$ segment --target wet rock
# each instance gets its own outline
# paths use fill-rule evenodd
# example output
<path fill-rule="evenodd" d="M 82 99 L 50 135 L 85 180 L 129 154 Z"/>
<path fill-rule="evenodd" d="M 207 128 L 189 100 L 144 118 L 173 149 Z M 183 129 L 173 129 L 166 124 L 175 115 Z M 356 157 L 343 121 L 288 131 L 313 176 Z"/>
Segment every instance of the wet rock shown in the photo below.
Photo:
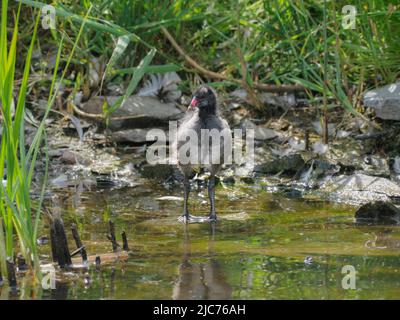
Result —
<path fill-rule="evenodd" d="M 84 185 L 87 189 L 91 189 L 89 188 L 96 185 L 96 181 L 91 177 L 87 177 L 71 176 L 64 174 L 62 174 L 58 176 L 58 177 L 51 180 L 50 183 L 53 187 L 60 188 L 74 187 L 80 184 Z"/>
<path fill-rule="evenodd" d="M 182 201 L 184 200 L 183 197 L 171 196 L 164 196 L 157 198 L 154 200 L 165 201 Z"/>
<path fill-rule="evenodd" d="M 109 129 L 114 130 L 118 130 L 125 127 L 127 128 L 131 127 L 142 128 L 166 124 L 171 120 L 178 120 L 183 116 L 183 112 L 173 103 L 162 103 L 159 99 L 152 97 L 130 96 L 121 107 L 116 110 L 112 115 L 111 118 L 116 117 L 122 118 L 119 120 L 110 120 Z M 106 101 L 110 107 L 120 98 L 117 96 L 109 96 L 107 97 L 93 97 L 80 107 L 87 113 L 98 114 L 103 114 L 103 106 Z"/>
<path fill-rule="evenodd" d="M 255 182 L 253 177 L 241 177 L 240 179 L 243 183 L 248 184 L 254 184 L 254 182 Z"/>
<path fill-rule="evenodd" d="M 233 185 L 235 184 L 235 180 L 234 176 L 227 176 L 222 178 L 222 183 L 226 184 L 227 185 Z"/>
<path fill-rule="evenodd" d="M 37 238 L 37 244 L 41 246 L 44 245 L 48 244 L 50 240 L 48 236 L 41 236 Z"/>
<path fill-rule="evenodd" d="M 64 163 L 69 164 L 76 164 L 78 162 L 76 154 L 68 150 L 65 150 L 62 154 L 61 158 Z"/>
<path fill-rule="evenodd" d="M 256 165 L 253 170 L 258 173 L 269 174 L 276 174 L 281 172 L 286 173 L 296 173 L 303 168 L 305 164 L 304 160 L 300 154 L 294 154 L 290 155 L 284 156 L 262 164 Z"/>
<path fill-rule="evenodd" d="M 266 140 L 273 139 L 279 136 L 280 135 L 277 131 L 259 126 L 258 126 L 251 121 L 247 119 L 246 119 L 242 121 L 241 127 L 243 130 L 250 129 L 254 129 L 254 138 L 257 140 Z"/>
<path fill-rule="evenodd" d="M 311 159 L 306 163 L 305 168 L 296 178 L 302 183 L 303 183 L 307 186 L 312 188 L 316 186 L 326 179 L 330 179 L 330 177 L 340 171 L 340 166 L 332 162 L 327 159 Z"/>
<path fill-rule="evenodd" d="M 69 150 L 65 150 L 62 152 L 61 159 L 62 161 L 67 164 L 73 165 L 78 164 L 82 164 L 87 165 L 91 162 L 85 159 L 81 156 L 76 153 Z"/>
<path fill-rule="evenodd" d="M 371 108 L 375 109 L 376 116 L 382 119 L 389 120 L 400 120 L 400 81 L 395 82 L 397 83 L 390 84 L 386 86 L 369 91 L 363 96 L 364 105 Z"/>
<path fill-rule="evenodd" d="M 384 158 L 378 155 L 369 155 L 364 157 L 363 162 L 361 162 L 361 165 L 364 173 L 368 175 L 387 177 L 391 176 L 390 175 L 390 168 L 387 159 Z"/>
<path fill-rule="evenodd" d="M 341 202 L 356 203 L 364 203 L 377 200 L 386 201 L 400 197 L 400 186 L 386 178 L 364 175 L 366 174 L 357 173 L 352 175 L 341 175 L 334 177 L 325 183 L 320 187 L 320 191 L 326 194 L 329 199 Z"/>
<path fill-rule="evenodd" d="M 97 188 L 102 189 L 107 189 L 112 188 L 116 186 L 117 186 L 117 182 L 110 178 L 111 177 L 103 176 L 98 176 L 100 177 L 96 177 L 96 180 Z"/>
<path fill-rule="evenodd" d="M 326 155 L 329 159 L 335 163 L 340 165 L 342 172 L 348 174 L 353 173 L 357 170 L 364 170 L 366 169 L 365 165 L 369 165 L 364 161 L 365 154 L 371 154 L 371 149 L 366 143 L 350 138 L 345 139 L 337 140 L 333 142 L 330 146 L 330 152 Z"/>
<path fill-rule="evenodd" d="M 355 219 L 356 217 L 357 222 L 363 222 L 384 223 L 395 223 L 400 221 L 400 209 L 395 206 L 389 202 L 380 201 L 376 201 L 365 204 L 358 209 L 355 214 Z"/>
<path fill-rule="evenodd" d="M 165 180 L 169 178 L 174 175 L 174 167 L 170 165 L 166 164 L 158 164 L 154 165 L 146 164 L 140 168 L 140 172 L 141 174 L 144 178 L 153 179 L 158 179 Z"/>

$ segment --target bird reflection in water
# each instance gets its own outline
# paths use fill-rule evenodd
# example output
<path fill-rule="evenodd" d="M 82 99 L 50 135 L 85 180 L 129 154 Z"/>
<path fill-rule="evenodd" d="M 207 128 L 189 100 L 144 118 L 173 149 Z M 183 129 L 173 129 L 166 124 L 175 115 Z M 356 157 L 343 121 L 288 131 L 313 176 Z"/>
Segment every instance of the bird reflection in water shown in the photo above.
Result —
<path fill-rule="evenodd" d="M 203 299 L 201 300 L 214 299 L 232 299 L 232 288 L 226 281 L 223 268 L 216 259 L 214 248 L 215 223 L 210 223 L 210 236 L 208 244 L 208 253 L 207 260 L 202 262 L 192 262 L 191 245 L 188 225 L 184 225 L 184 251 L 183 260 L 179 267 L 179 275 L 174 287 L 172 298 L 176 300 L 189 299 L 194 300 Z"/>

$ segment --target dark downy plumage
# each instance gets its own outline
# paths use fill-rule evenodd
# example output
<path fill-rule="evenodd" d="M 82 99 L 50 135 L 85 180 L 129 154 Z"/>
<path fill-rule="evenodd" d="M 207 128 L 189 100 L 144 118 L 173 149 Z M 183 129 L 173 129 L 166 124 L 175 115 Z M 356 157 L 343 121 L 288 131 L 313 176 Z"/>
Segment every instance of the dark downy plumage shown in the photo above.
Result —
<path fill-rule="evenodd" d="M 182 218 L 185 222 L 196 218 L 189 215 L 188 206 L 188 200 L 190 189 L 190 184 L 189 179 L 195 169 L 199 167 L 204 167 L 210 171 L 210 177 L 208 187 L 208 191 L 210 203 L 210 213 L 208 219 L 214 222 L 217 218 L 215 210 L 215 176 L 223 165 L 225 152 L 230 152 L 231 136 L 230 129 L 228 123 L 219 115 L 217 103 L 217 96 L 214 90 L 206 86 L 201 86 L 194 94 L 186 115 L 177 132 L 177 147 L 178 165 L 184 176 L 184 212 Z M 202 129 L 215 130 L 225 137 L 220 139 L 212 145 L 210 137 L 205 138 L 206 143 L 201 144 Z M 193 147 L 197 147 L 198 153 L 192 154 L 186 152 L 188 145 Z M 197 141 L 187 137 L 194 133 L 198 137 Z M 190 154 L 190 161 L 185 163 L 183 157 Z M 210 156 L 208 162 L 206 155 Z M 185 152 L 180 152 L 183 148 Z M 185 147 L 180 149 L 183 145 Z"/>

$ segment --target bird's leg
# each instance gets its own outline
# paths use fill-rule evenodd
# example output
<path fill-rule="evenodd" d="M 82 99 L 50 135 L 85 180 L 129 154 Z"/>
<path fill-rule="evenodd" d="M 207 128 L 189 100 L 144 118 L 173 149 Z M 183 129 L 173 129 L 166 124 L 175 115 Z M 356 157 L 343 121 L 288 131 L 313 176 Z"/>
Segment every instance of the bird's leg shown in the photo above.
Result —
<path fill-rule="evenodd" d="M 212 221 L 216 221 L 217 219 L 216 213 L 215 210 L 215 176 L 213 175 L 210 176 L 208 187 L 208 192 L 210 203 L 210 211 L 209 220 Z"/>
<path fill-rule="evenodd" d="M 190 183 L 189 179 L 185 174 L 184 179 L 184 210 L 183 214 L 180 218 L 183 222 L 187 222 L 190 218 L 189 212 L 188 209 L 188 201 L 190 190 Z"/>

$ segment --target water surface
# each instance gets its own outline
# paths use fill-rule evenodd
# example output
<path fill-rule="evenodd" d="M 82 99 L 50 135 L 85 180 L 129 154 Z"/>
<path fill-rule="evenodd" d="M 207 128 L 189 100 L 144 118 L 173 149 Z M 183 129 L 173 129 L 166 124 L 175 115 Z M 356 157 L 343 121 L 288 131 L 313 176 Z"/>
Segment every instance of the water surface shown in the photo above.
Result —
<path fill-rule="evenodd" d="M 127 261 L 97 269 L 92 266 L 88 272 L 77 272 L 69 275 L 69 281 L 58 282 L 56 290 L 42 292 L 35 298 L 80 299 L 396 299 L 400 298 L 400 229 L 396 226 L 357 226 L 353 218 L 356 207 L 326 202 L 316 199 L 292 198 L 276 193 L 268 193 L 258 188 L 245 187 L 225 188 L 219 186 L 217 192 L 217 210 L 219 221 L 215 224 L 208 223 L 184 225 L 176 221 L 182 210 L 182 201 L 178 197 L 183 192 L 178 188 L 153 185 L 142 185 L 132 188 L 85 191 L 70 190 L 61 194 L 64 198 L 63 216 L 68 233 L 71 222 L 76 222 L 90 254 L 110 252 L 112 247 L 107 239 L 107 220 L 112 219 L 115 223 L 118 236 L 123 229 L 127 232 L 132 253 Z M 204 215 L 208 214 L 208 200 L 206 191 L 200 188 L 192 191 L 190 206 L 192 215 Z M 342 288 L 342 268 L 347 265 L 353 266 L 357 272 L 355 291 Z M 22 289 L 12 294 L 3 287 L 1 298 L 30 298 L 33 294 Z M 47 245 L 40 248 L 45 260 L 50 251 Z M 49 230 L 44 226 L 40 233 L 47 234 Z M 71 240 L 70 248 L 75 248 Z"/>

